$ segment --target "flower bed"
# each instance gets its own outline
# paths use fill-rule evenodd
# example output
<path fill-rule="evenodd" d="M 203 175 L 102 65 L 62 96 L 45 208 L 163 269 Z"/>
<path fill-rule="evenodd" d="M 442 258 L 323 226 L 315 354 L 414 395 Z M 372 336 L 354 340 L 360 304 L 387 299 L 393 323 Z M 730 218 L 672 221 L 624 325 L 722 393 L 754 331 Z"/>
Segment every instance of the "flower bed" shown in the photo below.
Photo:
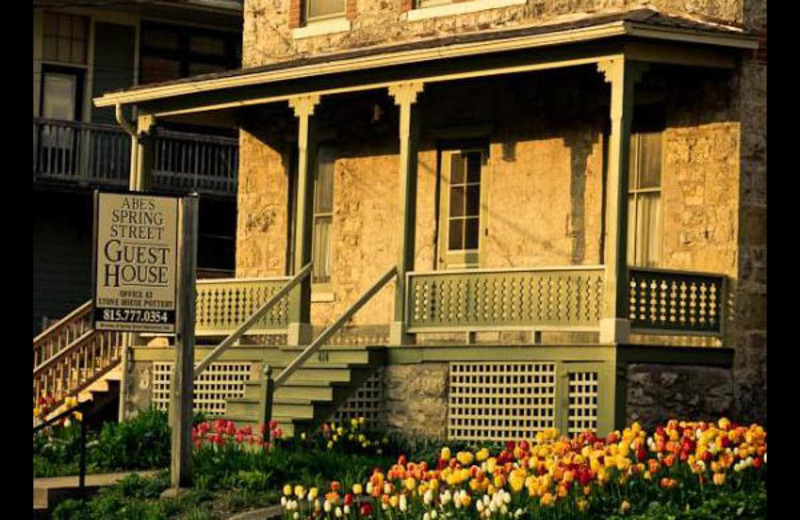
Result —
<path fill-rule="evenodd" d="M 722 418 L 718 423 L 671 421 L 649 435 L 637 424 L 601 439 L 589 432 L 571 438 L 561 437 L 553 430 L 542 432 L 532 441 L 509 442 L 503 450 L 493 453 L 487 448 L 453 453 L 446 447 L 442 449 L 437 463 L 431 467 L 425 462 L 410 462 L 403 456 L 387 470 L 376 468 L 369 479 L 344 488 L 338 481 L 331 482 L 326 489 L 291 483 L 284 485 L 282 502 L 286 519 L 339 518 L 435 519 L 512 518 L 544 519 L 603 518 L 653 513 L 648 518 L 674 518 L 679 514 L 689 518 L 714 518 L 731 508 L 742 518 L 757 518 L 765 502 L 767 447 L 765 430 L 760 425 L 740 426 Z"/>

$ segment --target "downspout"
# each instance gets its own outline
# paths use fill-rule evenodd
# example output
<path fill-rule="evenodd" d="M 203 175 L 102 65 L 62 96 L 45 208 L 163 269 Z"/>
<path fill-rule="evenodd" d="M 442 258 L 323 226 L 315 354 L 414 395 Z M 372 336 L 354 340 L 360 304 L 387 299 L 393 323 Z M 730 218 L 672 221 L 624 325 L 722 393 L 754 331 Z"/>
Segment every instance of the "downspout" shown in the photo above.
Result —
<path fill-rule="evenodd" d="M 121 357 L 121 370 L 119 394 L 118 398 L 119 402 L 118 407 L 118 422 L 124 422 L 127 414 L 127 396 L 128 373 L 132 364 L 129 359 L 131 352 L 130 346 L 134 345 L 139 339 L 135 333 L 127 332 L 123 334 L 123 338 Z M 132 191 L 138 191 L 139 186 L 138 151 L 138 145 L 139 141 L 136 129 L 132 123 L 127 120 L 123 111 L 121 104 L 115 104 L 115 111 L 116 120 L 119 124 L 131 138 L 131 147 L 129 177 L 129 189 Z"/>
<path fill-rule="evenodd" d="M 127 120 L 123 111 L 122 105 L 118 103 L 115 107 L 116 122 L 131 136 L 131 151 L 129 177 L 129 189 L 132 191 L 140 191 L 139 182 L 138 153 L 138 147 L 139 141 L 136 129 L 132 123 Z"/>

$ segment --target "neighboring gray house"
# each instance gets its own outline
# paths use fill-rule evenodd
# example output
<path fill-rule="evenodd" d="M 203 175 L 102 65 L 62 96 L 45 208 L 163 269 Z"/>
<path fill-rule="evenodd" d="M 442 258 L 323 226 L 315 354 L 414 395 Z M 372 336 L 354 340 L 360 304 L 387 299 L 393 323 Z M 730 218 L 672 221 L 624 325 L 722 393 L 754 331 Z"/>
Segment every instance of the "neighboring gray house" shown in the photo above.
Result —
<path fill-rule="evenodd" d="M 136 2 L 81 2 L 61 0 L 35 0 L 33 4 L 34 48 L 33 86 L 34 290 L 33 329 L 35 335 L 47 323 L 64 316 L 90 297 L 90 285 L 93 189 L 127 189 L 131 140 L 116 120 L 114 109 L 92 107 L 91 99 L 103 93 L 129 87 L 240 67 L 241 59 L 242 0 L 205 0 Z M 155 190 L 166 192 L 185 192 L 196 188 L 202 196 L 200 252 L 199 264 L 201 277 L 231 273 L 234 268 L 237 140 L 235 132 L 189 125 L 171 126 L 159 131 L 154 158 Z"/>

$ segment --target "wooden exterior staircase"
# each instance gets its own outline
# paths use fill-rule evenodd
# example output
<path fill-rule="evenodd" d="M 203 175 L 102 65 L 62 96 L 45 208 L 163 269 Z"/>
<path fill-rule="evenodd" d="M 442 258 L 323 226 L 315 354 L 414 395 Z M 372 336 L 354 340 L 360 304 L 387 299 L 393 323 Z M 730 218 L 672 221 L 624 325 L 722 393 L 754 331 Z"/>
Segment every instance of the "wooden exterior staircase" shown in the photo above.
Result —
<path fill-rule="evenodd" d="M 271 418 L 276 421 L 285 436 L 292 436 L 297 432 L 310 429 L 317 423 L 327 420 L 384 362 L 384 346 L 327 346 L 318 351 L 318 357 L 307 362 L 290 376 L 283 385 L 274 390 L 271 405 Z M 265 383 L 263 373 L 260 379 L 246 382 L 244 397 L 227 400 L 227 412 L 225 418 L 241 426 L 250 425 L 255 429 L 262 424 L 265 405 L 263 396 Z M 268 349 L 267 362 L 273 371 L 282 371 L 304 349 L 297 347 L 281 347 Z"/>
<path fill-rule="evenodd" d="M 120 362 L 124 335 L 119 332 L 102 332 L 93 330 L 90 325 L 93 308 L 92 302 L 88 301 L 33 339 L 33 404 L 35 408 L 40 397 L 51 396 L 55 401 L 51 411 L 57 411 L 67 397 L 76 397 L 81 401 L 99 399 L 98 404 L 113 399 L 118 391 L 121 374 Z"/>

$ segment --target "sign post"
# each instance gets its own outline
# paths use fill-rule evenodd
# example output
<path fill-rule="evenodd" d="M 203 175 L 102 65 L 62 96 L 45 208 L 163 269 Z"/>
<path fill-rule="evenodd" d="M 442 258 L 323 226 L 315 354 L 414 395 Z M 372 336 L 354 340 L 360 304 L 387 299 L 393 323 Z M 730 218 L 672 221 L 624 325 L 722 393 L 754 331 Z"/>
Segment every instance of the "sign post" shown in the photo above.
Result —
<path fill-rule="evenodd" d="M 192 486 L 191 469 L 191 435 L 193 410 L 195 323 L 196 259 L 198 227 L 198 197 L 194 194 L 181 200 L 179 234 L 181 238 L 179 262 L 179 291 L 176 340 L 175 345 L 176 355 L 171 386 L 170 421 L 172 429 L 171 458 L 171 474 L 172 492 L 177 493 L 179 489 Z"/>
<path fill-rule="evenodd" d="M 193 391 L 196 266 L 198 226 L 198 198 L 196 194 L 181 198 L 129 193 L 95 193 L 95 232 L 93 282 L 95 309 L 93 317 L 95 330 L 175 334 L 176 357 L 172 377 L 170 407 L 170 423 L 172 430 L 171 491 L 175 493 L 180 489 L 191 486 L 191 437 L 193 402 Z"/>

